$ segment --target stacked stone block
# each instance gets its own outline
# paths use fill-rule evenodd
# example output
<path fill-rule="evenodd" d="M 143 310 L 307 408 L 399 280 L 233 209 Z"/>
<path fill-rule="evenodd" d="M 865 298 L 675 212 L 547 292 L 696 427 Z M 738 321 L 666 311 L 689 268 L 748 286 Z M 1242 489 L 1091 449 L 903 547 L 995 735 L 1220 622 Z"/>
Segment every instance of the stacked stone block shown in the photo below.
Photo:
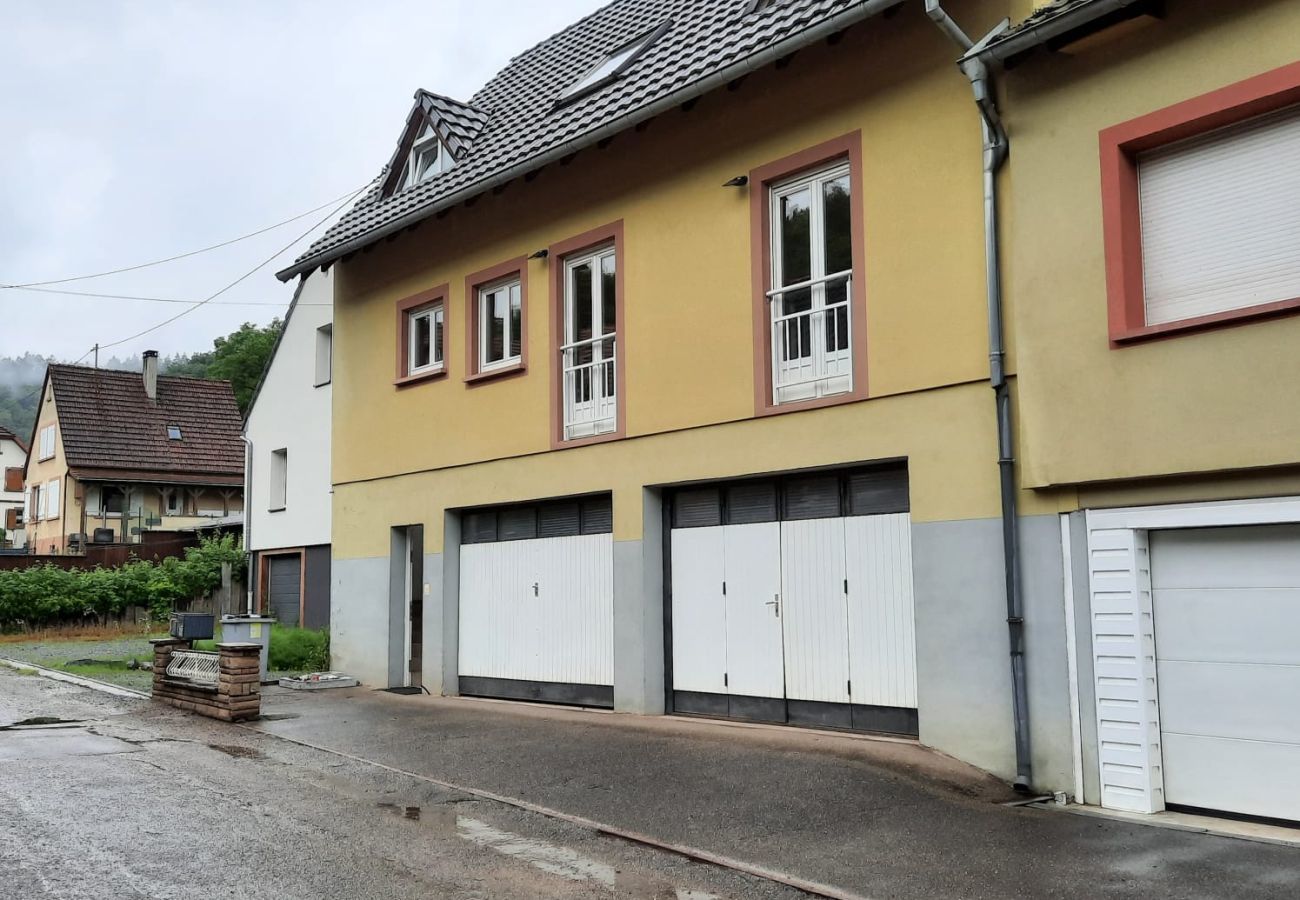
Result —
<path fill-rule="evenodd" d="M 185 639 L 166 638 L 150 641 L 154 647 L 153 682 L 153 698 L 173 706 L 224 721 L 235 722 L 257 718 L 260 713 L 260 645 L 253 643 L 223 643 L 216 645 L 219 656 L 219 672 L 216 684 L 205 684 L 167 677 L 166 670 L 174 651 L 191 649 L 192 643 Z"/>

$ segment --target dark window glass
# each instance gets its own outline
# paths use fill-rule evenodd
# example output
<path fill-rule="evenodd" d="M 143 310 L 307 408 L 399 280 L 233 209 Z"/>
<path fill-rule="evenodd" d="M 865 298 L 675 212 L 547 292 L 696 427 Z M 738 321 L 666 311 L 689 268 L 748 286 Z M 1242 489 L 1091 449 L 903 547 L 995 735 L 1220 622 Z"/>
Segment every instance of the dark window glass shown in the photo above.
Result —
<path fill-rule="evenodd" d="M 503 508 L 498 513 L 498 540 L 510 540 L 529 539 L 537 536 L 536 507 L 528 506 Z"/>
<path fill-rule="evenodd" d="M 727 520 L 729 524 L 741 524 L 776 521 L 778 517 L 776 483 L 768 481 L 739 482 L 727 488 L 726 501 Z"/>
<path fill-rule="evenodd" d="M 850 515 L 861 515 L 908 512 L 910 507 L 907 469 L 903 466 L 854 472 L 848 478 Z"/>
<path fill-rule="evenodd" d="M 608 496 L 587 498 L 581 501 L 581 530 L 583 534 L 612 533 L 612 499 Z"/>
<path fill-rule="evenodd" d="M 497 540 L 497 524 L 495 511 L 491 510 L 470 511 L 464 515 L 462 541 L 466 543 L 488 542 Z"/>
<path fill-rule="evenodd" d="M 578 535 L 580 531 L 580 507 L 578 501 L 557 501 L 541 505 L 539 509 L 538 518 L 538 536 L 543 537 L 554 537 Z"/>
<path fill-rule="evenodd" d="M 720 525 L 722 520 L 720 491 L 716 488 L 683 489 L 676 493 L 673 503 L 673 527 L 698 527 Z"/>
<path fill-rule="evenodd" d="M 805 282 L 811 277 L 810 194 L 808 188 L 803 188 L 780 199 L 781 229 L 781 286 Z"/>
<path fill-rule="evenodd" d="M 835 475 L 818 475 L 786 479 L 785 484 L 785 506 L 783 519 L 803 519 L 841 516 L 840 491 L 840 478 Z"/>

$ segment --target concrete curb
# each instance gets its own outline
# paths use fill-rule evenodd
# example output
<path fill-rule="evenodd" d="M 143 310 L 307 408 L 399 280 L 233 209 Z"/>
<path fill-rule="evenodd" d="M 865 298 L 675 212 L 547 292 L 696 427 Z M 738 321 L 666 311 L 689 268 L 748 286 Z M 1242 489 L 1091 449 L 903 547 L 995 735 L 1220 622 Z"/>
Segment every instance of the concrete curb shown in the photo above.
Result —
<path fill-rule="evenodd" d="M 1047 803 L 1029 803 L 1031 808 L 1177 831 L 1286 847 L 1300 847 L 1300 830 L 1292 837 L 1276 837 L 1266 834 L 1256 834 L 1233 827 L 1248 825 L 1231 819 L 1222 819 L 1211 816 L 1188 815 L 1185 820 L 1172 820 L 1144 814 L 1133 814 L 1091 806 L 1072 804 L 1062 806 L 1053 802 Z M 1264 826 L 1284 830 L 1284 826 Z"/>
<path fill-rule="evenodd" d="M 151 700 L 150 695 L 94 679 L 69 673 L 6 657 L 0 656 L 0 664 L 18 671 L 32 673 L 51 679 L 68 683 L 120 697 L 132 699 Z"/>
<path fill-rule="evenodd" d="M 735 871 L 793 888 L 815 896 L 837 900 L 871 900 L 866 897 L 840 888 L 811 881 L 701 849 L 659 840 L 653 837 L 523 800 L 445 781 L 298 739 L 275 734 L 247 724 L 236 724 L 235 726 L 269 737 L 371 766 L 481 799 L 491 801 L 558 820 L 595 832 Z"/>

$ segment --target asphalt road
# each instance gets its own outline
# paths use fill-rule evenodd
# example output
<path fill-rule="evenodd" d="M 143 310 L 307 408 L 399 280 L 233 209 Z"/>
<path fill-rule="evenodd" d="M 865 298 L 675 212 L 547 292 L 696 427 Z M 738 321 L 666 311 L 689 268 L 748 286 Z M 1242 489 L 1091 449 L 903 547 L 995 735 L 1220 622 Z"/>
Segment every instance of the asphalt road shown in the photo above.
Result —
<path fill-rule="evenodd" d="M 117 698 L 0 668 L 0 898 L 355 898 L 547 898 L 626 897 L 683 900 L 753 897 L 778 899 L 802 896 L 789 889 L 614 839 L 551 819 L 432 786 L 426 782 L 153 704 Z M 72 720 L 68 723 L 14 724 L 36 717 Z"/>

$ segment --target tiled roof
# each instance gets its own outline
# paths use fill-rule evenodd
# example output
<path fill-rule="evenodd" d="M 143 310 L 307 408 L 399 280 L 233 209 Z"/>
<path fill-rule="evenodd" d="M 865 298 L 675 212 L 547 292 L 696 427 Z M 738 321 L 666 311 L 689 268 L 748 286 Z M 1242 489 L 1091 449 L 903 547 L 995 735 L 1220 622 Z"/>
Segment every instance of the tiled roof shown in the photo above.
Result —
<path fill-rule="evenodd" d="M 53 388 L 65 456 L 69 468 L 220 476 L 223 480 L 243 475 L 244 447 L 241 437 L 241 418 L 230 383 L 175 376 L 158 376 L 156 403 L 147 398 L 141 373 L 52 364 L 47 373 Z M 168 440 L 168 426 L 180 426 L 182 439 Z"/>
<path fill-rule="evenodd" d="M 571 152 L 596 141 L 611 125 L 627 128 L 653 113 L 655 104 L 671 99 L 679 103 L 705 92 L 717 76 L 736 77 L 763 51 L 790 52 L 819 38 L 822 26 L 844 27 L 903 0 L 780 0 L 752 13 L 748 0 L 616 0 L 516 57 L 464 105 L 421 91 L 416 100 L 469 128 L 455 137 L 463 151 L 454 167 L 384 198 L 376 191 L 369 192 L 294 263 L 278 275 L 285 279 L 330 261 L 395 228 L 411 224 L 490 186 L 493 180 L 557 152 Z M 615 80 L 571 103 L 556 106 L 558 96 L 612 51 L 669 21 L 669 29 Z"/>
<path fill-rule="evenodd" d="M 21 449 L 25 452 L 29 451 L 24 439 L 23 439 L 6 428 L 0 427 L 0 441 L 7 440 L 11 440 Z"/>

